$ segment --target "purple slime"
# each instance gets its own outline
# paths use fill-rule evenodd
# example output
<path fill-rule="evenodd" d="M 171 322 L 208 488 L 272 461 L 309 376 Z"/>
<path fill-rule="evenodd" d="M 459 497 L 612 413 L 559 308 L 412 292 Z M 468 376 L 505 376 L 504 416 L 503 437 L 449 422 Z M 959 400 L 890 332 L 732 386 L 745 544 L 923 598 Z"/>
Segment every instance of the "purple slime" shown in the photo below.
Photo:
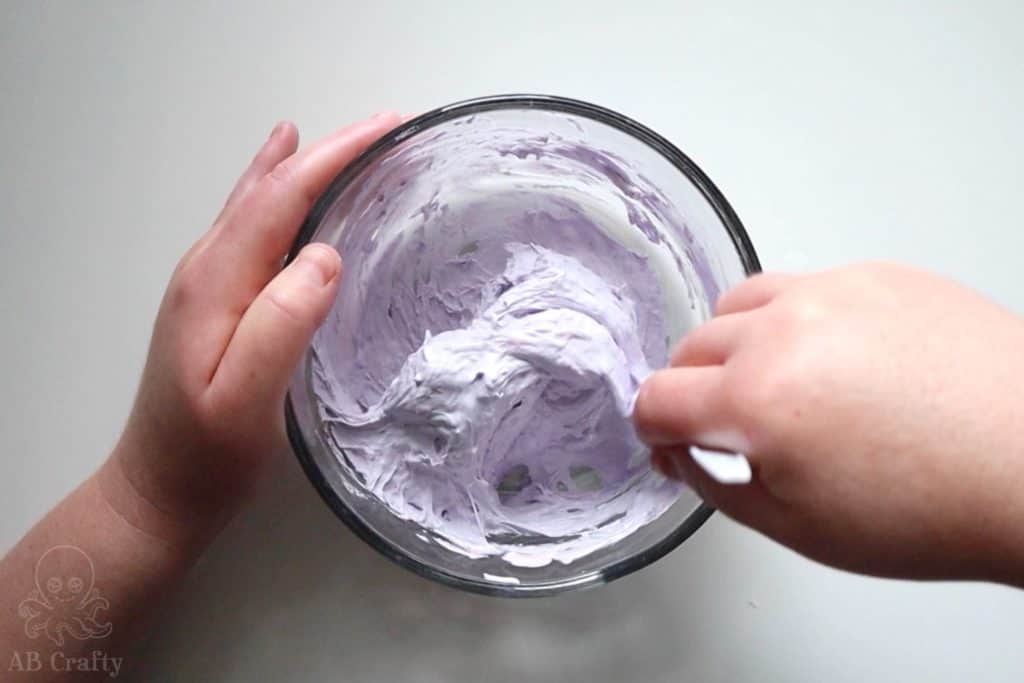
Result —
<path fill-rule="evenodd" d="M 405 140 L 377 161 L 343 193 L 324 221 L 337 225 L 325 239 L 339 248 L 345 263 L 342 292 L 312 346 L 313 389 L 328 440 L 342 466 L 351 470 L 351 493 L 377 499 L 399 518 L 416 523 L 433 542 L 469 558 L 497 556 L 514 566 L 543 566 L 553 561 L 568 563 L 621 540 L 663 514 L 681 496 L 681 487 L 653 473 L 629 420 L 636 389 L 651 369 L 665 365 L 669 340 L 703 317 L 719 291 L 713 269 L 684 221 L 657 187 L 614 153 L 573 135 L 572 119 L 554 113 L 563 130 L 542 136 L 526 133 L 498 113 L 464 118 Z M 664 314 L 675 307 L 671 325 Z M 668 302 L 665 291 L 679 292 Z"/>

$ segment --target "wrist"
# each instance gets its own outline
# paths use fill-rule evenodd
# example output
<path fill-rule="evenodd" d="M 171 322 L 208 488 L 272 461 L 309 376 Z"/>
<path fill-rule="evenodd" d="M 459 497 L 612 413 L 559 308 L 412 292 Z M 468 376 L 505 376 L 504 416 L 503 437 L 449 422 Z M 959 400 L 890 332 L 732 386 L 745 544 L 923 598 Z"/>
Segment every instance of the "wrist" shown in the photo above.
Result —
<path fill-rule="evenodd" d="M 132 452 L 121 442 L 93 476 L 105 503 L 130 526 L 168 546 L 187 551 L 199 551 L 213 539 L 234 513 L 235 509 L 227 499 L 216 505 L 196 505 L 174 492 L 173 487 L 162 486 L 160 477 L 156 476 L 136 453 Z"/>
<path fill-rule="evenodd" d="M 180 426 L 182 421 L 174 420 L 179 426 L 165 425 L 136 407 L 110 458 L 114 470 L 137 497 L 161 516 L 171 520 L 173 524 L 195 529 L 220 528 L 237 512 L 248 499 L 263 468 L 257 449 L 232 447 L 199 427 Z"/>

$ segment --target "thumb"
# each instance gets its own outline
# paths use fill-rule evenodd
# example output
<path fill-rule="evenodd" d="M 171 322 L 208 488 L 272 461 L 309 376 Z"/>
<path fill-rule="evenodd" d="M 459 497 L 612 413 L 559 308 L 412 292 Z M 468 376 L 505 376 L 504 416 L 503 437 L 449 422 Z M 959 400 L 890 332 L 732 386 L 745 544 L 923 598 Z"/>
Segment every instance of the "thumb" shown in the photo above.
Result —
<path fill-rule="evenodd" d="M 242 316 L 220 362 L 209 387 L 211 401 L 221 410 L 230 411 L 238 416 L 249 415 L 256 419 L 263 419 L 269 410 L 278 412 L 288 385 L 290 377 L 315 332 L 327 315 L 337 292 L 341 267 L 340 257 L 334 249 L 322 243 L 313 243 L 303 248 L 294 261 L 272 279 L 256 297 Z"/>

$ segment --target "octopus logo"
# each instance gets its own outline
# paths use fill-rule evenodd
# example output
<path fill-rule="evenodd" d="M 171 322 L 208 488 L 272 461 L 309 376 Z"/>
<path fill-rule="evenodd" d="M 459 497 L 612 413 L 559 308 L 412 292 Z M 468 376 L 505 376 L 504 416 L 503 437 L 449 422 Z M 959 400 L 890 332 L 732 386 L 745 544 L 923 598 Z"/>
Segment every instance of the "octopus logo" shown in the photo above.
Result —
<path fill-rule="evenodd" d="M 88 555 L 78 547 L 69 545 L 60 545 L 49 549 L 38 560 L 35 571 L 35 589 L 18 605 L 18 613 L 25 621 L 25 634 L 34 639 L 44 634 L 58 646 L 64 646 L 65 636 L 81 640 L 104 638 L 112 633 L 112 624 L 98 621 L 96 612 L 109 609 L 109 603 L 94 586 L 95 576 L 94 566 Z"/>

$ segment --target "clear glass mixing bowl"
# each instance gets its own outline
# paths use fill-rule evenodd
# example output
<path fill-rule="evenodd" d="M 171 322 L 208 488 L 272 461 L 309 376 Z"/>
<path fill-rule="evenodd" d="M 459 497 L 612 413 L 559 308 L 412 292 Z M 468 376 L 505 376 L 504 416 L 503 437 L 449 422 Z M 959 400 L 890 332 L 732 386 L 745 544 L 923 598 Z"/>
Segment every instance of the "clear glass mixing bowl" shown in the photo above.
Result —
<path fill-rule="evenodd" d="M 606 209 L 611 237 L 647 259 L 661 289 L 665 334 L 663 353 L 686 331 L 710 316 L 719 293 L 759 270 L 757 257 L 742 224 L 718 189 L 690 159 L 660 135 L 617 113 L 588 103 L 552 96 L 516 95 L 481 98 L 449 105 L 414 118 L 385 135 L 340 174 L 314 206 L 292 248 L 289 260 L 307 243 L 319 240 L 340 250 L 348 274 L 366 254 L 345 237 L 357 224 L 382 218 L 389 204 L 401 205 L 403 194 L 441 174 L 463 178 L 475 187 L 487 187 L 490 177 L 500 186 L 510 175 L 520 179 L 519 189 L 543 195 L 572 179 Z M 664 513 L 627 536 L 565 564 L 555 561 L 541 567 L 512 566 L 498 555 L 473 559 L 449 549 L 415 523 L 398 517 L 378 499 L 362 494 L 359 476 L 333 449 L 324 423 L 321 401 L 313 390 L 313 351 L 308 351 L 293 376 L 285 409 L 289 439 L 306 473 L 327 504 L 361 538 L 391 560 L 423 576 L 469 591 L 501 596 L 537 596 L 606 583 L 652 563 L 692 535 L 713 511 L 687 490 Z M 349 331 L 331 317 L 319 333 L 345 352 Z M 348 297 L 366 296 L 344 279 L 334 314 Z M 434 210 L 444 210 L 448 197 L 439 191 L 428 202 Z M 403 163 L 415 149 L 417 162 Z M 490 144 L 500 134 L 501 145 Z"/>

